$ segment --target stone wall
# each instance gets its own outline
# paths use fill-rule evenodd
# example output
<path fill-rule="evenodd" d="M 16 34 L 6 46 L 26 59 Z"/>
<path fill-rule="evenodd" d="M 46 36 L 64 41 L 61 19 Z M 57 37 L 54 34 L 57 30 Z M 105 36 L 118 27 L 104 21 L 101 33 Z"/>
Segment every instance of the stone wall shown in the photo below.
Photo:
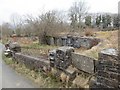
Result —
<path fill-rule="evenodd" d="M 50 45 L 65 46 L 70 46 L 76 48 L 78 48 L 82 47 L 88 49 L 89 49 L 96 45 L 100 42 L 100 39 L 91 37 L 83 37 L 73 36 L 67 35 L 69 36 L 54 37 L 50 36 L 46 36 L 46 44 Z"/>
<path fill-rule="evenodd" d="M 88 73 L 92 74 L 95 73 L 95 62 L 96 60 L 92 58 L 82 55 L 76 53 L 72 53 L 72 62 L 73 66 L 80 70 L 85 72 Z"/>
<path fill-rule="evenodd" d="M 99 53 L 99 57 L 98 62 L 96 66 L 96 73 L 97 71 L 95 79 L 92 81 L 91 80 L 90 87 L 93 88 L 116 88 L 116 90 L 118 90 L 118 87 L 120 90 L 120 60 L 118 58 L 118 51 L 114 49 L 106 49 L 104 50 Z"/>
<path fill-rule="evenodd" d="M 50 73 L 48 74 L 52 73 L 52 68 L 49 60 L 45 59 L 41 57 L 42 58 L 38 57 L 40 58 L 36 58 L 28 55 L 25 55 L 21 53 L 13 53 L 13 60 L 19 63 L 22 63 L 23 64 L 28 68 L 32 70 L 39 71 L 43 71 L 45 74 Z M 56 78 L 60 78 L 60 75 L 63 71 L 68 77 L 69 75 L 69 80 L 72 80 L 70 81 L 74 80 L 74 79 L 76 76 L 76 70 L 72 67 L 68 65 L 69 66 L 65 68 L 63 67 L 65 69 L 60 68 L 62 69 L 58 69 L 57 67 L 57 73 L 55 75 Z M 63 64 L 63 66 L 65 65 L 67 64 Z M 56 69 L 55 66 L 54 69 Z M 52 57 L 51 59 L 53 60 Z"/>
<path fill-rule="evenodd" d="M 66 46 L 62 47 L 56 49 L 49 52 L 49 58 L 51 67 L 53 67 L 63 70 L 67 68 L 68 68 L 68 67 L 71 63 L 72 62 L 72 58 L 71 53 L 74 52 L 74 48 L 70 47 L 64 47 Z"/>
<path fill-rule="evenodd" d="M 70 47 L 64 47 L 66 46 L 62 47 L 61 47 L 51 51 L 49 53 L 50 66 L 53 67 L 55 67 L 61 69 L 67 69 L 65 68 L 71 65 L 80 70 L 84 72 L 92 74 L 95 73 L 95 62 L 96 60 L 92 58 L 82 55 L 78 54 L 74 52 L 74 48 Z"/>
<path fill-rule="evenodd" d="M 94 88 L 113 88 L 120 89 L 120 59 L 118 57 L 118 51 L 114 49 L 106 49 L 100 52 L 98 60 L 96 60 L 92 58 L 78 54 L 74 52 L 74 48 L 72 47 L 62 47 L 58 48 L 49 52 L 49 60 L 47 59 L 41 58 L 43 57 L 37 58 L 27 55 L 25 55 L 21 53 L 13 53 L 13 59 L 18 62 L 21 63 L 25 64 L 27 68 L 33 69 L 38 71 L 41 70 L 45 72 L 49 71 L 52 69 L 50 68 L 55 68 L 59 70 L 57 71 L 61 70 L 66 73 L 66 74 L 70 76 L 71 79 L 76 77 L 76 69 L 80 70 L 78 71 L 89 73 L 90 75 L 94 75 L 95 73 L 95 77 L 93 80 L 93 78 L 91 79 L 89 84 L 91 89 Z"/>
<path fill-rule="evenodd" d="M 25 66 L 29 68 L 29 69 L 33 69 L 39 71 L 39 70 L 43 70 L 44 67 L 48 69 L 49 70 L 50 68 L 50 64 L 49 60 L 47 60 L 41 57 L 42 58 L 37 58 L 27 55 L 25 55 L 21 53 L 14 53 L 13 56 L 13 60 L 14 60 L 20 63 L 25 64 Z"/>

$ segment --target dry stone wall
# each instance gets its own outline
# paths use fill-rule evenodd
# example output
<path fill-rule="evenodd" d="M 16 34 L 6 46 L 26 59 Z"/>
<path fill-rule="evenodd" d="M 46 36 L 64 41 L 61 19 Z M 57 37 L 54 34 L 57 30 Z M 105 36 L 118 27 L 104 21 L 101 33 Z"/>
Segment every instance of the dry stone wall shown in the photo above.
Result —
<path fill-rule="evenodd" d="M 74 48 L 70 47 L 64 47 L 66 46 L 62 47 L 61 47 L 55 50 L 50 51 L 49 53 L 50 65 L 53 67 L 55 67 L 59 69 L 63 69 L 62 70 L 67 68 L 71 63 L 72 61 L 71 52 L 74 52 Z"/>
<path fill-rule="evenodd" d="M 13 60 L 14 60 L 21 63 L 25 64 L 27 68 L 33 69 L 38 71 L 41 70 L 45 72 L 51 71 L 51 68 L 55 68 L 58 69 L 58 73 L 60 69 L 61 70 L 67 74 L 72 79 L 74 79 L 76 76 L 76 69 L 90 74 L 93 75 L 95 74 L 95 79 L 91 79 L 89 84 L 91 89 L 96 88 L 113 88 L 120 89 L 120 59 L 118 57 L 118 51 L 114 49 L 106 49 L 100 52 L 98 60 L 95 60 L 92 58 L 78 54 L 74 52 L 74 48 L 72 47 L 64 47 L 66 46 L 55 49 L 49 52 L 49 59 L 50 60 L 42 58 L 37 58 L 27 55 L 25 55 L 21 53 L 13 52 Z"/>
<path fill-rule="evenodd" d="M 98 62 L 96 66 L 96 76 L 95 80 L 91 81 L 90 87 L 93 88 L 116 88 L 116 90 L 120 89 L 120 61 L 118 57 L 118 51 L 114 49 L 106 49 L 104 50 L 99 53 L 99 57 Z"/>
<path fill-rule="evenodd" d="M 25 64 L 25 66 L 29 68 L 29 69 L 33 69 L 39 71 L 39 70 L 43 70 L 43 69 L 45 66 L 47 70 L 50 70 L 50 64 L 49 60 L 47 60 L 41 57 L 42 58 L 37 58 L 27 55 L 25 55 L 21 53 L 14 53 L 13 56 L 13 60 L 14 60 L 20 63 Z"/>
<path fill-rule="evenodd" d="M 84 37 L 74 36 L 68 35 L 68 36 L 54 37 L 50 36 L 46 36 L 46 44 L 50 45 L 65 46 L 70 46 L 75 48 L 79 48 L 82 47 L 88 49 L 89 49 L 96 45 L 100 42 L 100 39 L 92 37 Z"/>

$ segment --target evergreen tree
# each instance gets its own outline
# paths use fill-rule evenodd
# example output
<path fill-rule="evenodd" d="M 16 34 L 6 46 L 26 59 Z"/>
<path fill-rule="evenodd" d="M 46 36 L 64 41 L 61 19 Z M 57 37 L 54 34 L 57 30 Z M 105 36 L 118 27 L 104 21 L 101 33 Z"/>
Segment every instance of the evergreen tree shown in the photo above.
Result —
<path fill-rule="evenodd" d="M 90 26 L 91 26 L 91 16 L 87 16 L 86 18 L 85 16 L 85 25 Z"/>

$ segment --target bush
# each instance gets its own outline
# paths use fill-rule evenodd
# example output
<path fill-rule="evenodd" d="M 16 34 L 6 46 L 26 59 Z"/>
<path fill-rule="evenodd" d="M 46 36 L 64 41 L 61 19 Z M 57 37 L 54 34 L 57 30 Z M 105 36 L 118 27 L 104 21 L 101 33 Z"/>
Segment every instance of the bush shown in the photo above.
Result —
<path fill-rule="evenodd" d="M 94 36 L 94 31 L 89 29 L 90 30 L 85 30 L 85 36 Z"/>

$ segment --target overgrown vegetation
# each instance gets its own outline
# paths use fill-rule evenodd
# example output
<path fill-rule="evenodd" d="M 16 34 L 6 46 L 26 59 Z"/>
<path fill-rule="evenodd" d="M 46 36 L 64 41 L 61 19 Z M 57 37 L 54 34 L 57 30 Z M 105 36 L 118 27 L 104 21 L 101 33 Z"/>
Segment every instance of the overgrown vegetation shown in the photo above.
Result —
<path fill-rule="evenodd" d="M 27 68 L 26 67 L 24 64 L 18 63 L 12 60 L 12 58 L 8 58 L 3 55 L 3 60 L 4 60 L 6 64 L 10 65 L 14 70 L 15 68 L 15 71 L 19 73 L 20 74 L 21 74 L 30 79 L 34 82 L 41 88 L 53 88 L 64 87 L 64 85 L 57 79 L 53 76 L 49 75 L 50 76 L 46 76 L 43 72 L 38 71 L 40 72 L 37 72 L 33 70 L 31 70 Z"/>
<path fill-rule="evenodd" d="M 113 48 L 118 49 L 118 30 L 114 31 L 98 31 L 93 33 L 96 33 L 95 37 L 98 38 L 99 38 L 101 39 L 100 43 L 96 46 L 95 46 L 88 50 L 83 50 L 85 51 L 81 50 L 77 50 L 77 52 L 79 52 L 81 54 L 94 58 L 97 60 L 98 58 L 98 53 L 102 50 L 108 48 Z"/>
<path fill-rule="evenodd" d="M 89 11 L 87 4 L 83 1 L 77 1 L 73 3 L 69 10 L 65 12 L 61 11 L 54 10 L 46 12 L 47 13 L 42 13 L 35 17 L 34 17 L 31 15 L 27 15 L 21 16 L 17 14 L 11 16 L 11 23 L 5 22 L 7 23 L 4 23 L 0 26 L 2 30 L 0 30 L 3 35 L 4 36 L 8 37 L 14 33 L 16 33 L 18 37 L 19 36 L 26 36 L 30 37 L 32 36 L 36 36 L 41 38 L 41 41 L 45 41 L 43 39 L 45 35 L 53 35 L 60 32 L 72 32 L 85 31 L 83 30 L 87 27 L 97 28 L 101 30 L 109 30 L 118 29 L 120 25 L 119 24 L 120 19 L 118 16 L 118 14 L 100 13 L 92 14 L 88 13 L 88 9 Z"/>

